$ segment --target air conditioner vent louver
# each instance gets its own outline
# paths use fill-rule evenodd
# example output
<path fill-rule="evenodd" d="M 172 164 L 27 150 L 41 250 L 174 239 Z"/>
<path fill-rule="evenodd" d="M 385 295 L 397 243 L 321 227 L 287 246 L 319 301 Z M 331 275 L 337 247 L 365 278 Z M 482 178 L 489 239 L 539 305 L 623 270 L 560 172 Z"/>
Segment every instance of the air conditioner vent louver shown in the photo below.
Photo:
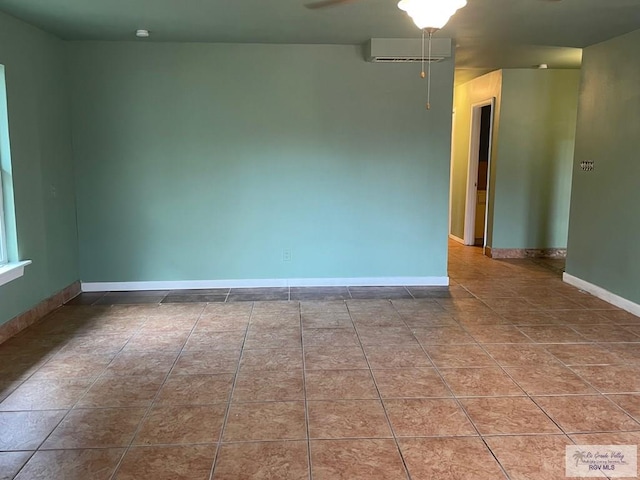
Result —
<path fill-rule="evenodd" d="M 420 57 L 374 57 L 369 61 L 377 63 L 403 63 L 422 62 L 424 58 Z M 437 63 L 445 59 L 442 57 L 433 57 L 430 59 L 425 57 L 424 60 L 426 62 L 432 62 Z"/>
<path fill-rule="evenodd" d="M 364 46 L 364 52 L 365 60 L 377 63 L 400 63 L 421 62 L 423 58 L 422 42 L 420 38 L 404 39 L 371 38 Z M 452 43 L 450 38 L 432 38 L 431 59 L 432 62 L 438 62 L 443 60 L 452 56 Z M 425 61 L 429 61 L 427 51 L 424 51 Z"/>

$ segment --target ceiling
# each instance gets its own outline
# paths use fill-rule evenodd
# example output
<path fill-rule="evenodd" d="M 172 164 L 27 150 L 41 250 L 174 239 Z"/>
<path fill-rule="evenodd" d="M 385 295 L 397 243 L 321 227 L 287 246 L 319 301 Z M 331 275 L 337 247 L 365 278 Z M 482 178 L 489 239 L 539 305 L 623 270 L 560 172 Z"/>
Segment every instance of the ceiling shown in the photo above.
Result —
<path fill-rule="evenodd" d="M 309 10 L 304 7 L 305 0 L 0 0 L 0 10 L 38 26 L 66 40 L 135 40 L 134 31 L 139 28 L 150 29 L 152 37 L 143 41 L 264 43 L 360 44 L 373 37 L 407 38 L 418 37 L 420 33 L 406 14 L 398 9 L 396 0 L 359 0 L 342 6 L 320 10 Z M 581 60 L 581 48 L 640 28 L 640 0 L 468 0 L 468 5 L 457 13 L 438 35 L 454 38 L 457 45 L 456 58 L 456 82 L 460 83 L 485 72 L 501 68 L 526 68 L 546 62 L 550 68 L 578 68 Z"/>

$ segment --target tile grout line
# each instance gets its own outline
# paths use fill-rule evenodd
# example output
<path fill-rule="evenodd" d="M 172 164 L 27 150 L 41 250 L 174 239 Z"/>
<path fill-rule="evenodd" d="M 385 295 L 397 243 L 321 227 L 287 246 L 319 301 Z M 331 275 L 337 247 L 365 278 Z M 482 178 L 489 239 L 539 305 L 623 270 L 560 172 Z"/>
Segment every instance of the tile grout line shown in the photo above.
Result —
<path fill-rule="evenodd" d="M 309 480 L 313 480 L 313 470 L 311 454 L 311 443 L 310 426 L 308 402 L 307 391 L 307 375 L 305 354 L 304 327 L 302 317 L 302 302 L 298 302 L 298 309 L 300 320 L 301 343 L 302 365 L 303 387 L 304 400 L 305 420 L 306 426 L 307 454 L 308 476 Z"/>
<path fill-rule="evenodd" d="M 378 399 L 377 399 L 382 407 L 383 412 L 395 446 L 403 465 L 407 479 L 411 480 L 411 475 L 405 458 L 399 445 L 397 436 L 393 427 L 376 380 L 370 363 L 365 351 L 350 308 L 346 302 L 346 306 L 349 316 L 354 327 L 354 330 L 358 339 L 359 345 L 363 352 L 363 355 L 367 364 L 369 374 L 372 379 L 378 395 Z M 389 299 L 388 301 L 392 306 L 393 304 Z M 394 311 L 398 314 L 394 306 Z"/>
<path fill-rule="evenodd" d="M 130 336 L 123 346 L 113 357 L 109 362 L 84 391 L 70 407 L 60 409 L 36 410 L 31 409 L 22 411 L 60 411 L 67 410 L 60 420 L 38 445 L 29 458 L 22 466 L 16 474 L 17 477 L 20 473 L 34 456 L 38 452 L 43 451 L 42 447 L 55 431 L 74 410 L 77 404 L 85 397 L 88 392 L 106 372 L 109 366 L 129 341 L 131 337 Z M 50 361 L 59 355 L 64 348 L 62 346 L 56 353 L 30 375 L 21 385 L 29 379 L 31 379 L 34 374 Z M 127 447 L 117 447 L 124 449 L 118 463 L 121 462 L 127 450 Z M 142 325 L 133 331 L 137 332 L 141 327 Z M 144 315 L 145 320 L 144 325 L 148 316 Z M 47 380 L 45 377 L 43 381 Z M 135 335 L 134 332 L 131 336 Z"/>
<path fill-rule="evenodd" d="M 197 319 L 186 338 L 180 349 L 169 370 L 165 376 L 159 388 L 151 400 L 135 429 L 130 441 L 125 447 L 124 453 L 116 465 L 112 474 L 109 478 L 111 480 L 115 480 L 126 455 L 131 449 L 136 438 L 149 416 L 151 412 L 156 405 L 156 401 L 165 385 L 175 366 L 180 358 L 185 346 L 196 327 L 206 307 L 206 304 L 199 313 Z"/>
<path fill-rule="evenodd" d="M 413 335 L 420 348 L 429 360 L 440 379 L 450 393 L 452 398 L 458 407 L 463 413 L 475 431 L 478 437 L 483 443 L 498 465 L 505 476 L 505 480 L 510 480 L 511 477 L 508 474 L 505 468 L 484 439 L 475 423 L 454 393 L 437 366 L 422 344 L 418 340 L 412 332 Z M 406 323 L 406 322 L 393 303 L 391 301 L 393 307 L 407 327 L 410 328 Z"/>
<path fill-rule="evenodd" d="M 227 400 L 225 412 L 219 434 L 216 451 L 214 456 L 209 475 L 209 480 L 213 479 L 222 447 L 224 435 L 227 424 L 235 390 L 238 379 L 246 341 L 253 316 L 255 308 L 255 302 L 251 302 L 251 309 L 249 313 L 249 318 L 243 339 L 233 381 Z"/>

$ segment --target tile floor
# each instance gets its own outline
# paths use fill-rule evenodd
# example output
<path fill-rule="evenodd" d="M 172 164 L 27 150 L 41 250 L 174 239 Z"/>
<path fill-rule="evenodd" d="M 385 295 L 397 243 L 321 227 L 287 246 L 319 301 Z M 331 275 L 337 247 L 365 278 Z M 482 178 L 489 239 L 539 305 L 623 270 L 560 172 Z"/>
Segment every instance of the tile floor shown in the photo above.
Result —
<path fill-rule="evenodd" d="M 451 288 L 351 288 L 186 292 L 107 293 L 83 295 L 20 335 L 0 345 L 0 479 L 85 479 L 346 480 L 436 480 L 564 479 L 564 447 L 573 443 L 640 444 L 640 319 L 562 283 L 556 269 L 529 260 L 497 261 L 482 257 L 477 249 L 450 245 Z"/>

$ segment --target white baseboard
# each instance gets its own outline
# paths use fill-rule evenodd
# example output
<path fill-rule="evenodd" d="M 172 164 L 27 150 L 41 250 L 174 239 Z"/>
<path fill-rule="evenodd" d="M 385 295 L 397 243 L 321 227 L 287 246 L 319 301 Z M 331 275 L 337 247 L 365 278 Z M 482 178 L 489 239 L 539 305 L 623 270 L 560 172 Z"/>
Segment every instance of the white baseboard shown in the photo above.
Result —
<path fill-rule="evenodd" d="M 563 273 L 563 281 L 569 284 L 587 292 L 605 301 L 614 305 L 635 315 L 640 316 L 640 305 L 613 293 L 603 288 L 571 275 L 567 273 Z"/>
<path fill-rule="evenodd" d="M 324 278 L 266 279 L 218 280 L 168 281 L 116 282 L 82 282 L 82 292 L 117 291 L 171 290 L 223 288 L 287 287 L 314 287 L 337 286 L 449 286 L 449 277 L 382 277 L 360 278 Z"/>
<path fill-rule="evenodd" d="M 449 238 L 454 241 L 463 245 L 465 245 L 464 240 L 452 234 L 449 234 Z"/>

